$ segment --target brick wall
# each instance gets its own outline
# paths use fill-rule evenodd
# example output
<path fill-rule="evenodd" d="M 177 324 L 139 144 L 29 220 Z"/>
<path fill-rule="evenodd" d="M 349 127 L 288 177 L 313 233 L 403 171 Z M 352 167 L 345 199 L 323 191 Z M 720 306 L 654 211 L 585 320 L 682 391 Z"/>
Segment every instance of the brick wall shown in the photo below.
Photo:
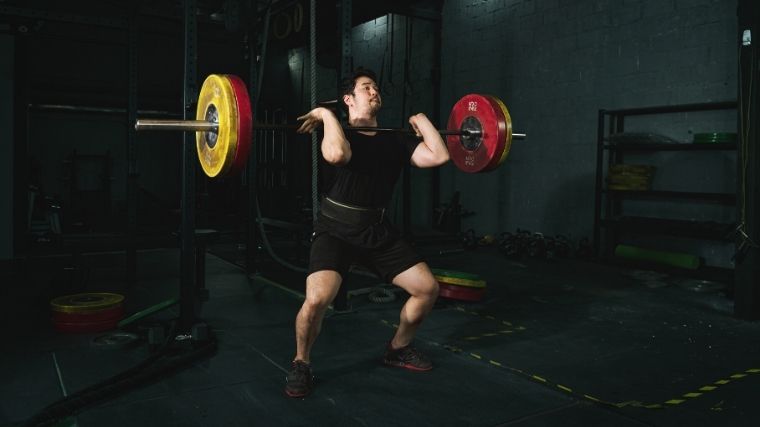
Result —
<path fill-rule="evenodd" d="M 351 30 L 353 65 L 371 69 L 377 74 L 383 98 L 383 106 L 378 116 L 379 125 L 385 127 L 409 127 L 407 119 L 413 113 L 424 112 L 433 118 L 435 108 L 433 104 L 434 90 L 431 74 L 433 67 L 433 22 L 425 20 L 408 18 L 404 16 L 389 14 L 356 26 Z M 308 65 L 308 47 L 291 50 L 288 54 L 288 63 L 291 77 L 292 97 L 299 101 L 290 107 L 295 111 L 306 111 L 308 107 L 309 74 Z M 412 173 L 412 224 L 417 227 L 430 227 L 430 212 L 432 208 L 431 181 L 431 171 L 414 169 Z M 317 73 L 317 100 L 334 99 L 336 91 L 336 70 L 318 64 Z M 393 221 L 400 226 L 402 219 L 402 204 L 400 188 L 397 188 L 390 206 L 390 214 Z M 308 80 L 304 82 L 304 91 L 300 90 L 302 76 Z"/>
<path fill-rule="evenodd" d="M 448 166 L 442 174 L 441 190 L 444 200 L 452 191 L 461 190 L 463 206 L 478 213 L 464 223 L 482 234 L 522 228 L 549 233 L 564 233 L 576 238 L 592 235 L 597 110 L 727 100 L 737 99 L 737 45 L 736 0 L 447 0 L 443 6 L 442 114 L 448 114 L 451 105 L 465 93 L 482 92 L 497 95 L 508 105 L 516 130 L 528 133 L 530 139 L 515 143 L 505 164 L 498 170 L 485 175 L 465 175 Z M 689 132 L 736 129 L 736 114 L 694 121 L 683 115 L 667 118 L 654 118 L 652 123 L 639 125 L 678 139 L 690 138 Z M 731 158 L 721 160 L 729 165 L 720 172 L 730 190 L 735 179 Z M 697 161 L 683 165 L 685 173 L 700 174 L 704 165 Z"/>
<path fill-rule="evenodd" d="M 14 152 L 13 147 L 14 121 L 13 110 L 14 52 L 14 39 L 10 36 L 0 34 L 0 75 L 0 158 L 4 160 L 1 167 L 2 173 L 0 188 L 0 260 L 13 259 L 13 190 L 14 186 L 13 171 Z"/>
<path fill-rule="evenodd" d="M 352 33 L 352 46 L 355 66 L 362 66 L 375 70 L 379 78 L 383 99 L 383 107 L 378 117 L 380 126 L 400 127 L 409 128 L 408 118 L 411 114 L 425 112 L 432 120 L 434 87 L 431 77 L 433 56 L 433 22 L 391 14 L 355 27 Z M 411 183 L 413 197 L 411 203 L 411 220 L 414 227 L 429 227 L 430 221 L 431 199 L 430 186 L 431 174 L 429 170 L 413 169 Z M 400 187 L 398 187 L 390 206 L 392 221 L 400 225 L 402 221 L 402 204 Z M 403 84 L 405 73 L 407 84 Z"/>

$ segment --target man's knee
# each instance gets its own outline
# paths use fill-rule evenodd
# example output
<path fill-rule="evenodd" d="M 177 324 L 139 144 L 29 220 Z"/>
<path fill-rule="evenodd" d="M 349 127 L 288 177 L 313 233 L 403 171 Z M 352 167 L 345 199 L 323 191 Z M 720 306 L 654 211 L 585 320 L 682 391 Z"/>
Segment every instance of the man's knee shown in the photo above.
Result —
<path fill-rule="evenodd" d="M 331 271 L 323 271 L 312 273 L 307 279 L 307 288 L 306 295 L 303 307 L 308 313 L 316 315 L 325 311 L 334 298 L 341 283 L 341 278 L 338 273 Z"/>
<path fill-rule="evenodd" d="M 439 285 L 437 281 L 432 274 L 430 275 L 422 275 L 419 280 L 417 286 L 415 286 L 413 295 L 420 298 L 429 299 L 435 300 L 438 296 L 439 292 Z"/>
<path fill-rule="evenodd" d="M 428 298 L 433 299 L 437 299 L 440 290 L 438 282 L 435 278 L 431 275 L 429 279 L 427 279 L 425 284 L 423 288 L 424 295 Z"/>
<path fill-rule="evenodd" d="M 320 296 L 315 295 L 308 297 L 304 300 L 303 309 L 310 313 L 316 314 L 325 311 L 328 307 L 331 302 L 329 298 L 320 295 Z"/>

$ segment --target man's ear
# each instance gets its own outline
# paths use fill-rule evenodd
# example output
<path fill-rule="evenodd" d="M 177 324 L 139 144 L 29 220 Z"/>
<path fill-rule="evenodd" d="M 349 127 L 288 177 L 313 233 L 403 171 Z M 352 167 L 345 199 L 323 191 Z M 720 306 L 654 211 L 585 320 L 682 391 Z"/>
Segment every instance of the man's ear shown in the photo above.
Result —
<path fill-rule="evenodd" d="M 349 101 L 351 100 L 351 96 L 348 94 L 347 94 L 343 96 L 343 101 L 346 106 L 350 106 Z"/>

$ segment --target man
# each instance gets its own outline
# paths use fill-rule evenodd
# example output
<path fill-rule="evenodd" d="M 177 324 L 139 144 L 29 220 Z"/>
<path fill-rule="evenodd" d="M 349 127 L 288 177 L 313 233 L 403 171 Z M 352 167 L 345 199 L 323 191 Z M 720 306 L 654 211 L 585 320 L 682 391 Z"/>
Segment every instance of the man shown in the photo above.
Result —
<path fill-rule="evenodd" d="M 309 274 L 306 281 L 306 298 L 296 318 L 296 354 L 287 379 L 285 391 L 290 397 L 304 397 L 312 391 L 313 383 L 310 361 L 310 351 L 319 332 L 325 312 L 335 297 L 344 277 L 352 263 L 360 263 L 372 269 L 383 279 L 404 289 L 411 295 L 401 310 L 398 330 L 388 344 L 383 360 L 385 364 L 423 372 L 432 368 L 430 360 L 410 345 L 417 328 L 435 303 L 438 293 L 438 284 L 427 265 L 401 236 L 384 215 L 396 182 L 405 163 L 422 168 L 439 166 L 449 160 L 449 154 L 439 133 L 424 114 L 410 116 L 409 121 L 417 136 L 377 132 L 350 132 L 350 127 L 377 127 L 376 115 L 382 104 L 374 73 L 360 68 L 344 84 L 342 101 L 348 113 L 349 132 L 347 136 L 334 114 L 328 109 L 318 107 L 298 119 L 304 121 L 298 131 L 302 133 L 311 132 L 321 124 L 324 130 L 321 151 L 325 160 L 336 167 L 335 177 L 322 202 L 320 214 L 315 223 L 310 257 Z"/>

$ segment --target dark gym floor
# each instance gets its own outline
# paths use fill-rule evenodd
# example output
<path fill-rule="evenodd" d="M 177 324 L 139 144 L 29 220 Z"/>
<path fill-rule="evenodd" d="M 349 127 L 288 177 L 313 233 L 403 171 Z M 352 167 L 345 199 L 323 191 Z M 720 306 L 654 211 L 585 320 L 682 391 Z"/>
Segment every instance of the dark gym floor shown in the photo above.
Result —
<path fill-rule="evenodd" d="M 383 366 L 378 362 L 394 328 L 404 296 L 400 291 L 391 303 L 372 303 L 363 294 L 352 298 L 350 312 L 329 312 L 311 357 L 318 385 L 307 399 L 290 399 L 283 394 L 285 372 L 294 353 L 294 317 L 301 303 L 304 275 L 269 265 L 251 281 L 235 263 L 235 245 L 218 244 L 207 257 L 207 284 L 212 298 L 203 306 L 203 318 L 218 336 L 218 352 L 178 372 L 83 411 L 65 424 L 84 426 L 468 426 L 603 426 L 760 425 L 760 323 L 735 320 L 731 300 L 718 290 L 696 292 L 677 277 L 658 277 L 645 272 L 575 260 L 509 260 L 490 247 L 438 257 L 436 248 L 422 248 L 432 266 L 475 273 L 487 280 L 487 298 L 478 304 L 440 300 L 420 330 L 415 344 L 431 356 L 437 366 L 432 372 L 418 373 Z M 126 294 L 126 312 L 134 312 L 177 295 L 179 255 L 175 248 L 140 251 L 138 282 L 127 289 L 122 283 L 123 256 L 117 252 L 80 257 L 77 268 L 66 268 L 71 259 L 50 257 L 3 275 L 4 345 L 0 357 L 0 425 L 18 425 L 63 396 L 55 364 L 69 394 L 134 366 L 149 355 L 145 341 L 120 349 L 95 346 L 93 339 L 101 334 L 57 334 L 48 323 L 47 296 L 72 291 L 113 291 Z M 378 285 L 379 280 L 353 275 L 346 284 L 352 290 Z M 177 307 L 154 316 L 159 319 L 177 315 Z"/>

